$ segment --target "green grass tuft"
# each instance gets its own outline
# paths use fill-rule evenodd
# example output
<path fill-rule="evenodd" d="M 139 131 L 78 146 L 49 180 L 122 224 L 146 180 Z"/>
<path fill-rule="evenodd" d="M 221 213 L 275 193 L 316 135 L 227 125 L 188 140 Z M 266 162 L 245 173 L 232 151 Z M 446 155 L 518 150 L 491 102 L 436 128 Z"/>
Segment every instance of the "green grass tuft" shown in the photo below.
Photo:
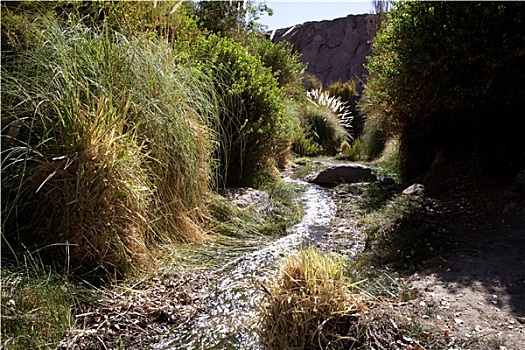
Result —
<path fill-rule="evenodd" d="M 1 275 L 1 340 L 2 349 L 18 350 L 33 349 L 53 349 L 62 338 L 64 334 L 75 327 L 75 312 L 79 311 L 80 300 L 88 300 L 89 296 L 85 288 L 68 280 L 64 274 L 59 274 L 43 266 L 36 256 L 25 255 L 24 263 L 17 267 L 3 265 Z"/>

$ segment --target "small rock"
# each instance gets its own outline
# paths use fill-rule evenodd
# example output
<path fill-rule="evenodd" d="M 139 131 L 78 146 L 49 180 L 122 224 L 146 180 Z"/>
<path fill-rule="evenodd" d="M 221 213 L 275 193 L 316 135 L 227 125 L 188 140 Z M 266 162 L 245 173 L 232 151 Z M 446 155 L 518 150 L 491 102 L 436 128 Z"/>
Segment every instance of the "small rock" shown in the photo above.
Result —
<path fill-rule="evenodd" d="M 518 204 L 514 202 L 510 202 L 512 203 L 507 204 L 503 210 L 503 214 L 508 214 L 514 211 L 518 208 Z"/>
<path fill-rule="evenodd" d="M 425 189 L 424 185 L 417 183 L 415 183 L 408 187 L 404 190 L 402 192 L 403 195 L 414 196 L 418 196 L 423 194 Z"/>
<path fill-rule="evenodd" d="M 231 200 L 233 204 L 237 205 L 240 208 L 245 208 L 251 206 L 261 209 L 267 207 L 270 201 L 270 195 L 266 192 L 247 187 L 242 187 L 240 188 L 228 188 L 222 191 L 221 195 Z"/>

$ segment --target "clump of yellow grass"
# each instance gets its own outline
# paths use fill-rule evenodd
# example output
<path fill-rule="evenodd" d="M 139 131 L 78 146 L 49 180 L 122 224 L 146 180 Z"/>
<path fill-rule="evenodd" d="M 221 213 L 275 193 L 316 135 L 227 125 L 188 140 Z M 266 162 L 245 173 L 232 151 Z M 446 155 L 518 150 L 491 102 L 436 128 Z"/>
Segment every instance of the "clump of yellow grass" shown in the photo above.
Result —
<path fill-rule="evenodd" d="M 268 349 L 331 349 L 346 348 L 350 345 L 360 341 L 357 336 L 351 332 L 361 315 L 368 312 L 371 301 L 369 297 L 353 292 L 353 285 L 349 283 L 343 273 L 344 265 L 343 257 L 335 254 L 325 254 L 311 247 L 285 258 L 281 265 L 281 273 L 265 289 L 267 293 L 266 303 L 262 313 L 260 337 Z"/>

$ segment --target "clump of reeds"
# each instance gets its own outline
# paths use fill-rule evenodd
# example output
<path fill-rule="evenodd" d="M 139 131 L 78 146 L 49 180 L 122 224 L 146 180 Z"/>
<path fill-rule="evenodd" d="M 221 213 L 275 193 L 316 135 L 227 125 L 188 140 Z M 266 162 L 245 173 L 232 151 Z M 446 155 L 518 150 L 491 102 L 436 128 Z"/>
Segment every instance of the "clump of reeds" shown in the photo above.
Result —
<path fill-rule="evenodd" d="M 265 289 L 267 293 L 267 303 L 262 313 L 261 338 L 268 349 L 330 349 L 345 348 L 359 341 L 357 333 L 353 335 L 351 331 L 357 323 L 361 314 L 368 312 L 371 299 L 363 295 L 353 293 L 352 288 L 343 273 L 344 266 L 342 257 L 334 254 L 330 255 L 321 253 L 314 248 L 309 248 L 299 251 L 296 255 L 291 255 L 282 262 L 280 275 L 273 280 L 269 286 Z"/>
<path fill-rule="evenodd" d="M 337 115 L 338 116 L 340 124 L 349 129 L 353 128 L 351 122 L 352 124 L 353 117 L 351 111 L 349 102 L 345 101 L 340 96 L 330 95 L 329 91 L 324 91 L 321 89 L 315 89 L 313 90 L 307 91 L 307 96 L 310 101 L 317 105 L 325 107 Z"/>
<path fill-rule="evenodd" d="M 129 39 L 108 31 L 92 29 L 71 23 L 65 27 L 41 18 L 32 24 L 39 27 L 41 37 L 36 38 L 30 51 L 20 53 L 8 66 L 2 68 L 2 125 L 17 128 L 16 133 L 8 130 L 2 136 L 2 238 L 14 250 L 22 249 L 39 250 L 42 257 L 85 272 L 120 274 L 132 267 L 145 262 L 149 243 L 156 239 L 190 241 L 201 241 L 205 235 L 197 226 L 211 177 L 214 139 L 211 127 L 215 106 L 212 91 L 201 74 L 189 68 L 174 64 L 175 54 L 166 43 L 154 38 Z"/>

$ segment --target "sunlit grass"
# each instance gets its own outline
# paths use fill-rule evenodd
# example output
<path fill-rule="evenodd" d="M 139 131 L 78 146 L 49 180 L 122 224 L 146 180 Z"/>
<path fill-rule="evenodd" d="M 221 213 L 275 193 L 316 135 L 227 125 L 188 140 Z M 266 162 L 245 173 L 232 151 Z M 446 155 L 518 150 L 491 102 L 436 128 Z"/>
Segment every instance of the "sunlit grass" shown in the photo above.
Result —
<path fill-rule="evenodd" d="M 80 306 L 80 300 L 86 300 L 90 298 L 85 288 L 71 282 L 66 275 L 56 273 L 42 265 L 37 256 L 25 255 L 23 264 L 15 267 L 3 264 L 1 274 L 1 336 L 3 349 L 19 350 L 32 349 L 54 349 L 65 333 L 75 327 L 75 314 Z"/>
<path fill-rule="evenodd" d="M 216 108 L 212 87 L 208 85 L 206 77 L 190 68 L 174 64 L 176 56 L 167 43 L 153 38 L 131 39 L 106 31 L 98 31 L 79 25 L 63 28 L 42 18 L 34 23 L 41 31 L 41 38 L 35 38 L 36 46 L 29 52 L 21 53 L 11 66 L 2 67 L 2 125 L 17 126 L 16 135 L 8 132 L 2 135 L 2 216 L 3 240 L 16 252 L 26 244 L 30 250 L 38 250 L 45 260 L 59 263 L 92 275 L 117 275 L 147 263 L 149 244 L 155 241 L 176 241 L 201 242 L 205 234 L 200 225 L 214 166 L 212 155 L 215 141 L 212 126 Z"/>
<path fill-rule="evenodd" d="M 201 245 L 185 244 L 174 246 L 164 246 L 162 256 L 169 257 L 164 263 L 193 268 L 202 267 L 214 269 L 220 267 L 226 262 L 230 261 L 244 254 L 255 250 L 269 243 L 277 237 L 284 235 L 291 226 L 299 221 L 302 214 L 302 207 L 296 202 L 303 188 L 295 184 L 283 182 L 279 182 L 271 184 L 267 184 L 264 188 L 270 197 L 269 205 L 262 207 L 253 207 L 240 208 L 219 194 L 211 194 L 207 206 L 207 218 L 205 227 L 207 234 L 205 243 Z"/>
<path fill-rule="evenodd" d="M 365 296 L 353 293 L 352 286 L 344 275 L 344 259 L 339 255 L 322 253 L 311 247 L 300 251 L 284 259 L 281 264 L 281 273 L 272 280 L 265 288 L 267 295 L 267 302 L 262 311 L 260 336 L 268 349 L 309 349 L 342 348 L 358 340 L 348 336 L 348 332 L 360 313 L 368 310 L 367 304 L 370 299 Z"/>

